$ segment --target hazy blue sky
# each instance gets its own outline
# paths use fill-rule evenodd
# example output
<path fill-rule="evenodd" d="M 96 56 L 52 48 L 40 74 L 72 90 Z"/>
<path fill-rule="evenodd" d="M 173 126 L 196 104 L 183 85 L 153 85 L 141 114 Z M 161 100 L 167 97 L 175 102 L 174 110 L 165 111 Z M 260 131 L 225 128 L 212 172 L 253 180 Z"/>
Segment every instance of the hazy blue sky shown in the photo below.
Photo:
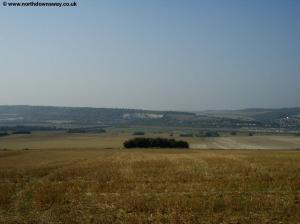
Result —
<path fill-rule="evenodd" d="M 21 8 L 3 7 L 1 0 L 0 13 L 0 104 L 19 104 L 110 107 L 181 110 L 225 109 L 252 107 L 277 107 L 300 106 L 300 0 L 281 0 L 197 1 L 153 0 L 149 1 L 77 0 L 78 8 Z"/>

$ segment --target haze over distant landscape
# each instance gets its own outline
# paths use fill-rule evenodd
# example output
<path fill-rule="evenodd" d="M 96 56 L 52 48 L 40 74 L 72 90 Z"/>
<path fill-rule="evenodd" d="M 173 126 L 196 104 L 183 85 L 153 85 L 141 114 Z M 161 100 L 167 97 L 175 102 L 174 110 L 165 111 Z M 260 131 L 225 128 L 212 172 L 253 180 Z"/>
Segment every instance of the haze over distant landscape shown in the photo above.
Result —
<path fill-rule="evenodd" d="M 256 107 L 272 108 L 300 106 L 299 96 L 300 70 L 300 1 L 261 1 L 252 1 L 83 1 L 79 1 L 79 8 L 10 8 L 0 7 L 0 78 L 0 105 L 29 105 L 83 106 L 119 108 L 136 108 L 140 109 L 193 111 L 211 109 L 236 109 Z"/>

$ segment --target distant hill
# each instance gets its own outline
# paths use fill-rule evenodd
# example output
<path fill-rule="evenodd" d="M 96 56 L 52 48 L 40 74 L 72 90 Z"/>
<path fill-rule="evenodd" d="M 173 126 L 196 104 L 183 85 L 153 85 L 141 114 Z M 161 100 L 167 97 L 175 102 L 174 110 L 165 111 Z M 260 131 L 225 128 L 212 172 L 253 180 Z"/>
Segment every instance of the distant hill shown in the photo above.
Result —
<path fill-rule="evenodd" d="M 250 122 L 255 122 L 259 124 L 264 127 L 283 128 L 298 130 L 300 129 L 300 108 L 297 107 L 293 108 L 284 108 L 274 109 L 254 108 L 239 110 L 217 110 L 205 111 L 197 113 L 199 115 L 218 118 L 229 119 L 234 119 L 242 121 L 252 123 Z"/>
<path fill-rule="evenodd" d="M 248 120 L 265 121 L 272 122 L 289 117 L 290 118 L 299 118 L 300 116 L 300 108 L 296 107 L 297 108 L 286 108 L 272 109 L 254 108 L 238 110 L 215 110 L 199 112 L 198 114 L 227 118 L 240 119 Z"/>
<path fill-rule="evenodd" d="M 68 127 L 76 125 L 120 126 L 121 125 L 129 126 L 134 125 L 164 126 L 165 127 L 178 126 L 202 128 L 246 128 L 250 129 L 257 128 L 286 128 L 296 130 L 300 129 L 300 108 L 288 108 L 274 109 L 254 108 L 239 110 L 219 110 L 203 111 L 195 113 L 172 111 L 158 111 L 134 109 L 91 108 L 85 107 L 64 107 L 42 106 L 0 106 L 0 126 L 23 125 L 29 125 L 50 126 L 59 128 L 64 127 Z"/>
<path fill-rule="evenodd" d="M 154 124 L 156 120 L 163 121 L 170 119 L 182 119 L 179 117 L 194 117 L 196 114 L 185 112 L 155 111 L 132 109 L 122 109 L 100 108 L 76 107 L 64 107 L 42 106 L 0 106 L 0 124 L 30 124 L 34 123 L 43 124 L 50 124 L 57 125 L 74 123 L 79 124 L 101 124 L 106 125 L 123 124 L 146 123 L 153 122 Z"/>

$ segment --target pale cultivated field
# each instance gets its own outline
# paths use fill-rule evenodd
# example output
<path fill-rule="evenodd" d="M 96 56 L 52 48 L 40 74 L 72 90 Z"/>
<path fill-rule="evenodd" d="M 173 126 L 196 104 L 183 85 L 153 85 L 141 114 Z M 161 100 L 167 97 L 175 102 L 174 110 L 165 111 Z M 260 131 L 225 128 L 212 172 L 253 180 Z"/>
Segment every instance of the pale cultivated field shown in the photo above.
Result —
<path fill-rule="evenodd" d="M 211 138 L 193 139 L 190 140 L 191 144 L 191 148 L 200 149 L 280 149 L 300 149 L 300 136 L 283 136 L 277 135 L 278 136 L 267 135 L 264 136 L 237 136 L 223 137 Z"/>
<path fill-rule="evenodd" d="M 123 140 L 131 136 L 125 134 L 112 136 L 111 134 L 99 135 L 75 135 L 52 133 L 40 133 L 29 136 L 14 136 L 1 138 L 0 143 L 2 149 L 6 147 L 6 151 L 0 149 L 0 223 L 138 223 L 249 223 L 253 224 L 262 223 L 300 223 L 300 150 L 210 150 L 180 149 L 176 150 L 142 149 L 128 150 L 120 149 Z M 196 141 L 194 137 L 190 142 Z"/>

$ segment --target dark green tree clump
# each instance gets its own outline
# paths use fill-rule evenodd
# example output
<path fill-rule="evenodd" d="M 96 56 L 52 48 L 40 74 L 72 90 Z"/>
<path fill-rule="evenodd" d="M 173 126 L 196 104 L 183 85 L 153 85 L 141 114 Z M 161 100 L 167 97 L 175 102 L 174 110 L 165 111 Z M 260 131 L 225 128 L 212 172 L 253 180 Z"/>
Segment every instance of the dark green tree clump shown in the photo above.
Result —
<path fill-rule="evenodd" d="M 193 137 L 194 135 L 190 133 L 183 133 L 185 134 L 180 134 L 181 137 Z"/>
<path fill-rule="evenodd" d="M 0 135 L 0 137 L 8 136 L 9 134 L 6 132 L 1 132 Z"/>
<path fill-rule="evenodd" d="M 31 131 L 28 131 L 24 130 L 22 131 L 17 131 L 11 133 L 13 134 L 31 134 Z"/>
<path fill-rule="evenodd" d="M 71 133 L 87 133 L 87 131 L 83 129 L 77 128 L 73 128 L 75 129 L 70 129 L 66 132 Z"/>
<path fill-rule="evenodd" d="M 133 135 L 145 135 L 145 132 L 139 131 L 135 132 L 134 131 Z"/>
<path fill-rule="evenodd" d="M 124 145 L 125 148 L 189 148 L 189 144 L 185 141 L 181 141 L 181 140 L 178 141 L 174 139 L 154 138 L 144 138 L 138 137 L 140 138 L 136 138 L 125 141 L 123 145 Z"/>
<path fill-rule="evenodd" d="M 237 135 L 237 132 L 236 131 L 232 131 L 231 130 L 230 135 L 235 135 L 233 136 Z"/>

